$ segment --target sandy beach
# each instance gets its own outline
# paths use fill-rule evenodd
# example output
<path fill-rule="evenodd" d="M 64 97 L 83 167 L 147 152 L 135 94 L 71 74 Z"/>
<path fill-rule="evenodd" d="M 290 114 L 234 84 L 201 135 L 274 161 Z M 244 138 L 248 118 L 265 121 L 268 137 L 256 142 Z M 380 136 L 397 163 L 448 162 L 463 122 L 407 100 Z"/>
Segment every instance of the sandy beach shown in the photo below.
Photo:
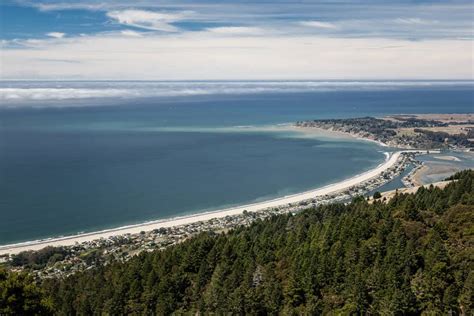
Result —
<path fill-rule="evenodd" d="M 388 145 L 380 141 L 350 133 L 335 130 L 331 129 L 330 130 L 318 127 L 307 127 L 291 125 L 287 125 L 282 128 L 290 131 L 294 131 L 305 134 L 310 135 L 315 134 L 321 136 L 321 135 L 333 138 L 348 139 L 356 139 L 362 141 L 375 143 L 382 147 L 389 147 Z"/>
<path fill-rule="evenodd" d="M 140 224 L 127 226 L 95 232 L 28 242 L 0 246 L 0 255 L 7 254 L 14 254 L 23 251 L 34 250 L 38 250 L 47 246 L 68 246 L 98 239 L 127 234 L 135 234 L 144 231 L 148 231 L 164 227 L 164 228 L 208 220 L 242 213 L 244 210 L 253 212 L 265 209 L 299 202 L 317 197 L 342 191 L 360 183 L 366 181 L 375 177 L 394 165 L 397 161 L 402 151 L 387 154 L 387 159 L 375 168 L 348 179 L 316 189 L 261 202 L 230 208 L 215 211 L 168 219 L 148 222 Z"/>
<path fill-rule="evenodd" d="M 462 161 L 459 158 L 452 156 L 434 156 L 433 158 L 440 160 L 449 161 L 459 161 L 457 162 Z"/>

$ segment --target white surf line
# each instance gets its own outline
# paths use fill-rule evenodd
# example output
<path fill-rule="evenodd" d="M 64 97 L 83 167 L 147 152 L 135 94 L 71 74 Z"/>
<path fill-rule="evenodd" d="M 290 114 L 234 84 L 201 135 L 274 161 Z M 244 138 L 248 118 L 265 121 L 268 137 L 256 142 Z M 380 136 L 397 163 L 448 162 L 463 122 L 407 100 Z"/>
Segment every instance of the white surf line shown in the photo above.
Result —
<path fill-rule="evenodd" d="M 165 228 L 209 220 L 215 218 L 219 218 L 241 214 L 244 210 L 253 212 L 269 208 L 273 208 L 299 202 L 317 197 L 342 191 L 376 177 L 386 170 L 395 165 L 402 152 L 421 152 L 416 150 L 405 150 L 392 153 L 387 156 L 386 160 L 375 168 L 345 180 L 316 189 L 261 202 L 219 210 L 168 219 L 153 221 L 94 232 L 68 236 L 38 240 L 0 246 L 0 255 L 9 254 L 14 254 L 24 251 L 41 249 L 47 246 L 69 246 L 79 243 L 105 238 L 127 234 L 137 234 L 143 231 L 149 231 L 160 228 Z"/>

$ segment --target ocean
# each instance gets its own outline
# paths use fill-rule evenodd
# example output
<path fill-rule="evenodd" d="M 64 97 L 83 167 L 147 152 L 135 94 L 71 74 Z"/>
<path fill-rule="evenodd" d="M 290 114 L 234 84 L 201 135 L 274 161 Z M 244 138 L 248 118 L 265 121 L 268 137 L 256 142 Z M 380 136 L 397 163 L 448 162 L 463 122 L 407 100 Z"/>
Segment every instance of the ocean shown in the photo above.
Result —
<path fill-rule="evenodd" d="M 4 244 L 99 230 L 152 220 L 161 219 L 265 200 L 322 186 L 353 176 L 376 166 L 384 160 L 387 149 L 370 142 L 319 135 L 311 136 L 277 128 L 281 124 L 311 119 L 374 116 L 399 113 L 472 113 L 474 101 L 473 82 L 149 82 L 14 82 L 2 81 L 0 87 L 0 244 Z"/>

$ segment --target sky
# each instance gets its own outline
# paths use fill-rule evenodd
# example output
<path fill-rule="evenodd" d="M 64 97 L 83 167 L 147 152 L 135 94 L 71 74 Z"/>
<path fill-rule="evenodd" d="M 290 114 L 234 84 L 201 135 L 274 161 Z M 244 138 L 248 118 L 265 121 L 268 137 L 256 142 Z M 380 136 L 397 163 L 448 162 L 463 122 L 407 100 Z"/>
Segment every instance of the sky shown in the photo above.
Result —
<path fill-rule="evenodd" d="M 0 79 L 8 79 L 129 80 L 316 80 L 337 79 L 341 80 L 432 79 L 473 79 L 473 51 L 474 5 L 472 1 L 406 0 L 385 1 L 359 0 L 302 0 L 232 1 L 162 0 L 1 0 L 0 5 Z"/>

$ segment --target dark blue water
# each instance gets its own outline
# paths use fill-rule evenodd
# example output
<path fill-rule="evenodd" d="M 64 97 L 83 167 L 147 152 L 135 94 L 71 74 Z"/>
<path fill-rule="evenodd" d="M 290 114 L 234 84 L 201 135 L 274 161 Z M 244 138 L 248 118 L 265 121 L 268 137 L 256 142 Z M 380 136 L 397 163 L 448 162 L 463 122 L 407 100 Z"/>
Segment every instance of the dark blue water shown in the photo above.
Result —
<path fill-rule="evenodd" d="M 162 98 L 64 100 L 36 102 L 42 105 L 72 102 L 78 107 L 44 108 L 17 108 L 0 110 L 0 244 L 96 230 L 256 201 L 297 192 L 338 181 L 374 167 L 384 159 L 383 149 L 374 144 L 352 140 L 340 140 L 324 138 L 296 138 L 284 132 L 269 132 L 250 129 L 244 132 L 238 127 L 268 125 L 307 119 L 335 117 L 350 117 L 396 113 L 472 112 L 473 92 L 468 89 L 418 89 L 390 91 L 352 91 L 201 96 Z M 233 127 L 226 129 L 213 129 L 217 127 Z"/>

